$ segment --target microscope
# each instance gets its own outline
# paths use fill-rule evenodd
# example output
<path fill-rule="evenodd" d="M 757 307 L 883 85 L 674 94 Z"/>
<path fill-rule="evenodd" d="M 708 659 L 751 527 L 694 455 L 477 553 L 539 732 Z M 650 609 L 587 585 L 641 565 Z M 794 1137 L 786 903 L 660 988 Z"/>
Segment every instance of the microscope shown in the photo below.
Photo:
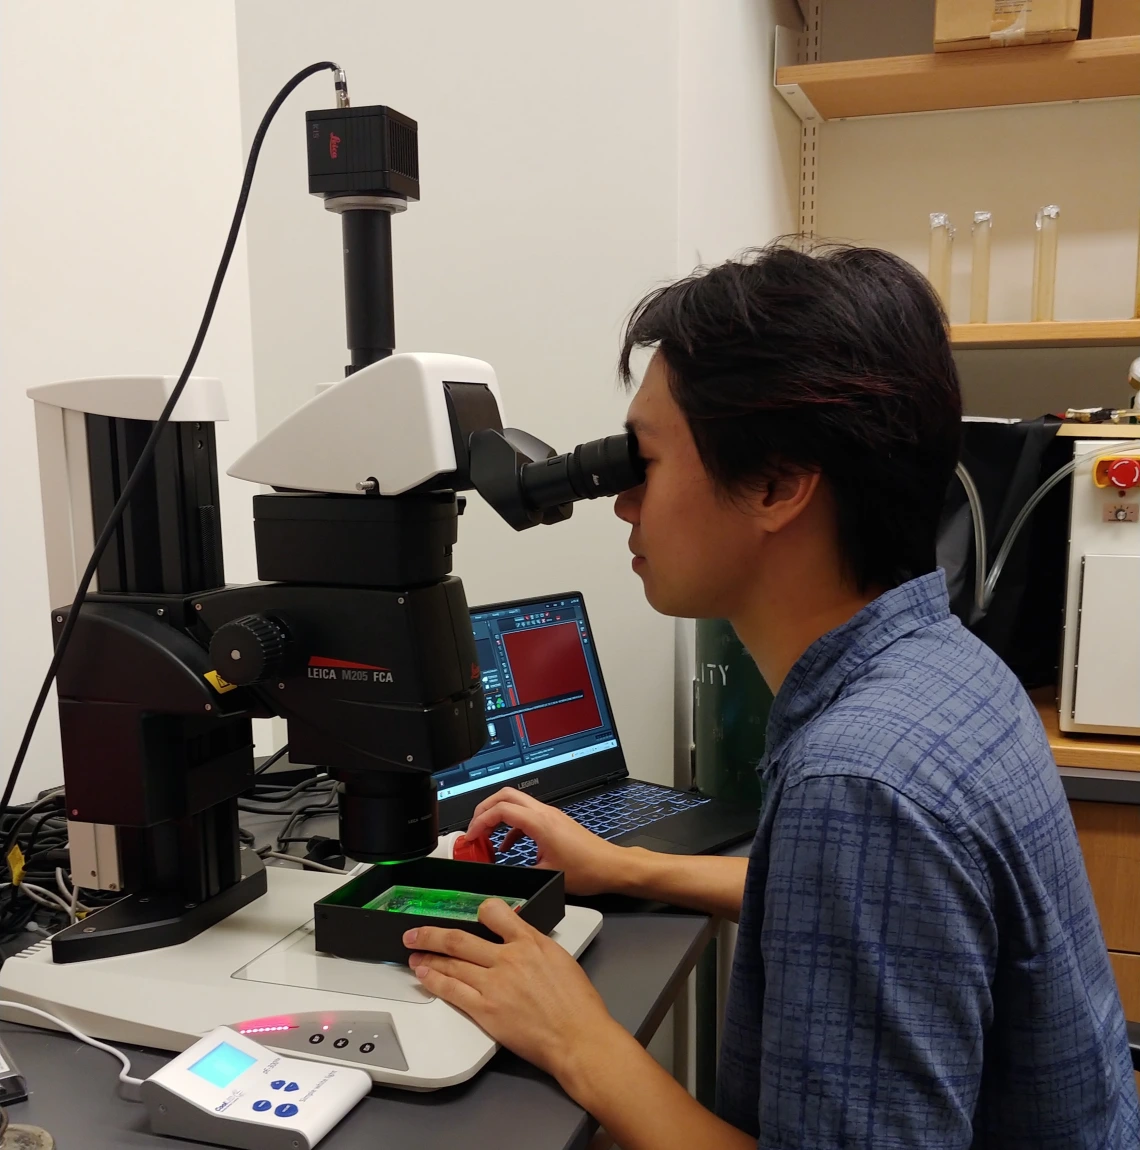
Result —
<path fill-rule="evenodd" d="M 290 761 L 320 767 L 337 782 L 340 840 L 345 855 L 359 861 L 404 860 L 427 854 L 437 843 L 436 804 L 432 773 L 471 758 L 487 738 L 479 669 L 462 583 L 450 573 L 465 492 L 475 490 L 517 531 L 567 519 L 575 501 L 616 494 L 643 481 L 643 470 L 632 434 L 611 435 L 560 454 L 527 432 L 503 427 L 501 398 L 493 369 L 482 361 L 444 354 L 395 354 L 391 219 L 420 197 L 416 122 L 385 106 L 350 107 L 345 94 L 339 107 L 306 113 L 309 191 L 341 218 L 349 363 L 344 380 L 322 391 L 241 455 L 228 473 L 272 489 L 253 498 L 258 583 L 229 587 L 224 580 L 214 427 L 225 408 L 217 381 L 193 377 L 161 439 L 152 470 L 139 488 L 98 568 L 98 584 L 83 602 L 57 681 L 73 880 L 80 886 L 122 892 L 123 898 L 51 938 L 54 965 L 135 954 L 187 942 L 265 894 L 268 880 L 260 858 L 239 845 L 237 800 L 254 782 L 252 718 L 282 717 L 287 723 Z M 163 379 L 92 379 L 34 388 L 49 556 L 80 568 L 131 472 L 170 388 Z M 71 609 L 63 605 L 51 613 L 57 637 Z"/>

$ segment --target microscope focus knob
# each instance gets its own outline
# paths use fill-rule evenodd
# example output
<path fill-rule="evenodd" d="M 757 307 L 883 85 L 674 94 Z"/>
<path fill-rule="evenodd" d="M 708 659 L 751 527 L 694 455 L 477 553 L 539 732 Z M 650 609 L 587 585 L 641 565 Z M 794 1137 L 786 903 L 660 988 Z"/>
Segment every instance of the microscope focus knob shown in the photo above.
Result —
<path fill-rule="evenodd" d="M 237 685 L 251 685 L 277 676 L 284 662 L 288 644 L 288 634 L 280 624 L 261 615 L 252 614 L 227 622 L 215 632 L 210 643 L 210 655 L 215 669 L 222 678 Z"/>

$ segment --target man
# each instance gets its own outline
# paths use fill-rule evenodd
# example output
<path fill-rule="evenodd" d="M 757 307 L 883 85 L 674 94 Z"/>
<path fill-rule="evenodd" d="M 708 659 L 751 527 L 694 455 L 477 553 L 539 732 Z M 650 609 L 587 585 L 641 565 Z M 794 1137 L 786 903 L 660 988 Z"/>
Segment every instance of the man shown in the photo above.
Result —
<path fill-rule="evenodd" d="M 667 615 L 729 618 L 775 695 L 762 770 L 768 789 L 750 859 L 680 858 L 606 844 L 554 809 L 507 789 L 478 808 L 468 833 L 484 833 L 503 823 L 538 842 L 540 865 L 563 868 L 570 892 L 616 891 L 674 902 L 740 921 L 739 937 L 725 1021 L 716 1116 L 694 1101 L 611 1019 L 576 963 L 494 900 L 480 914 L 504 944 L 424 927 L 407 935 L 424 986 L 465 1011 L 493 1037 L 550 1072 L 628 1150 L 783 1148 L 1118 1150 L 1140 1146 L 1140 1118 L 1120 1003 L 1060 780 L 1035 711 L 1011 672 L 949 614 L 944 579 L 934 562 L 937 520 L 959 451 L 960 395 L 942 312 L 925 279 L 883 251 L 839 247 L 811 254 L 776 245 L 656 291 L 637 307 L 626 332 L 622 371 L 639 345 L 657 349 L 628 412 L 647 466 L 645 485 L 618 498 L 617 514 L 631 526 L 630 547 L 650 605 Z"/>

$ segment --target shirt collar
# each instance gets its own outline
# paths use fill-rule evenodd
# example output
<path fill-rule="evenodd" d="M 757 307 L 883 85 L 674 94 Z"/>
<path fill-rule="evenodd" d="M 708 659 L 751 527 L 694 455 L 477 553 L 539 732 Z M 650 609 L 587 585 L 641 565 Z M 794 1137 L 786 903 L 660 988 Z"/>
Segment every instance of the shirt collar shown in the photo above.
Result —
<path fill-rule="evenodd" d="M 948 619 L 950 612 L 944 572 L 939 569 L 891 589 L 867 605 L 845 623 L 816 640 L 796 662 L 778 691 L 769 714 L 765 754 L 759 768 L 762 774 L 766 773 L 792 735 L 831 703 L 854 670 L 900 638 L 918 629 Z"/>

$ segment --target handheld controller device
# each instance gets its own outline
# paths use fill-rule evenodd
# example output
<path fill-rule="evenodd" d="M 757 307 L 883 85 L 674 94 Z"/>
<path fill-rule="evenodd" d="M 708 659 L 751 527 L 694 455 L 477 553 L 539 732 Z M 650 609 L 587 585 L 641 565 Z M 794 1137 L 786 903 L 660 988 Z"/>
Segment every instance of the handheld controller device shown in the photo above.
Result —
<path fill-rule="evenodd" d="M 140 1093 L 155 1133 L 246 1150 L 310 1150 L 367 1095 L 373 1082 L 365 1071 L 281 1056 L 227 1027 L 218 1027 L 144 1081 Z"/>

